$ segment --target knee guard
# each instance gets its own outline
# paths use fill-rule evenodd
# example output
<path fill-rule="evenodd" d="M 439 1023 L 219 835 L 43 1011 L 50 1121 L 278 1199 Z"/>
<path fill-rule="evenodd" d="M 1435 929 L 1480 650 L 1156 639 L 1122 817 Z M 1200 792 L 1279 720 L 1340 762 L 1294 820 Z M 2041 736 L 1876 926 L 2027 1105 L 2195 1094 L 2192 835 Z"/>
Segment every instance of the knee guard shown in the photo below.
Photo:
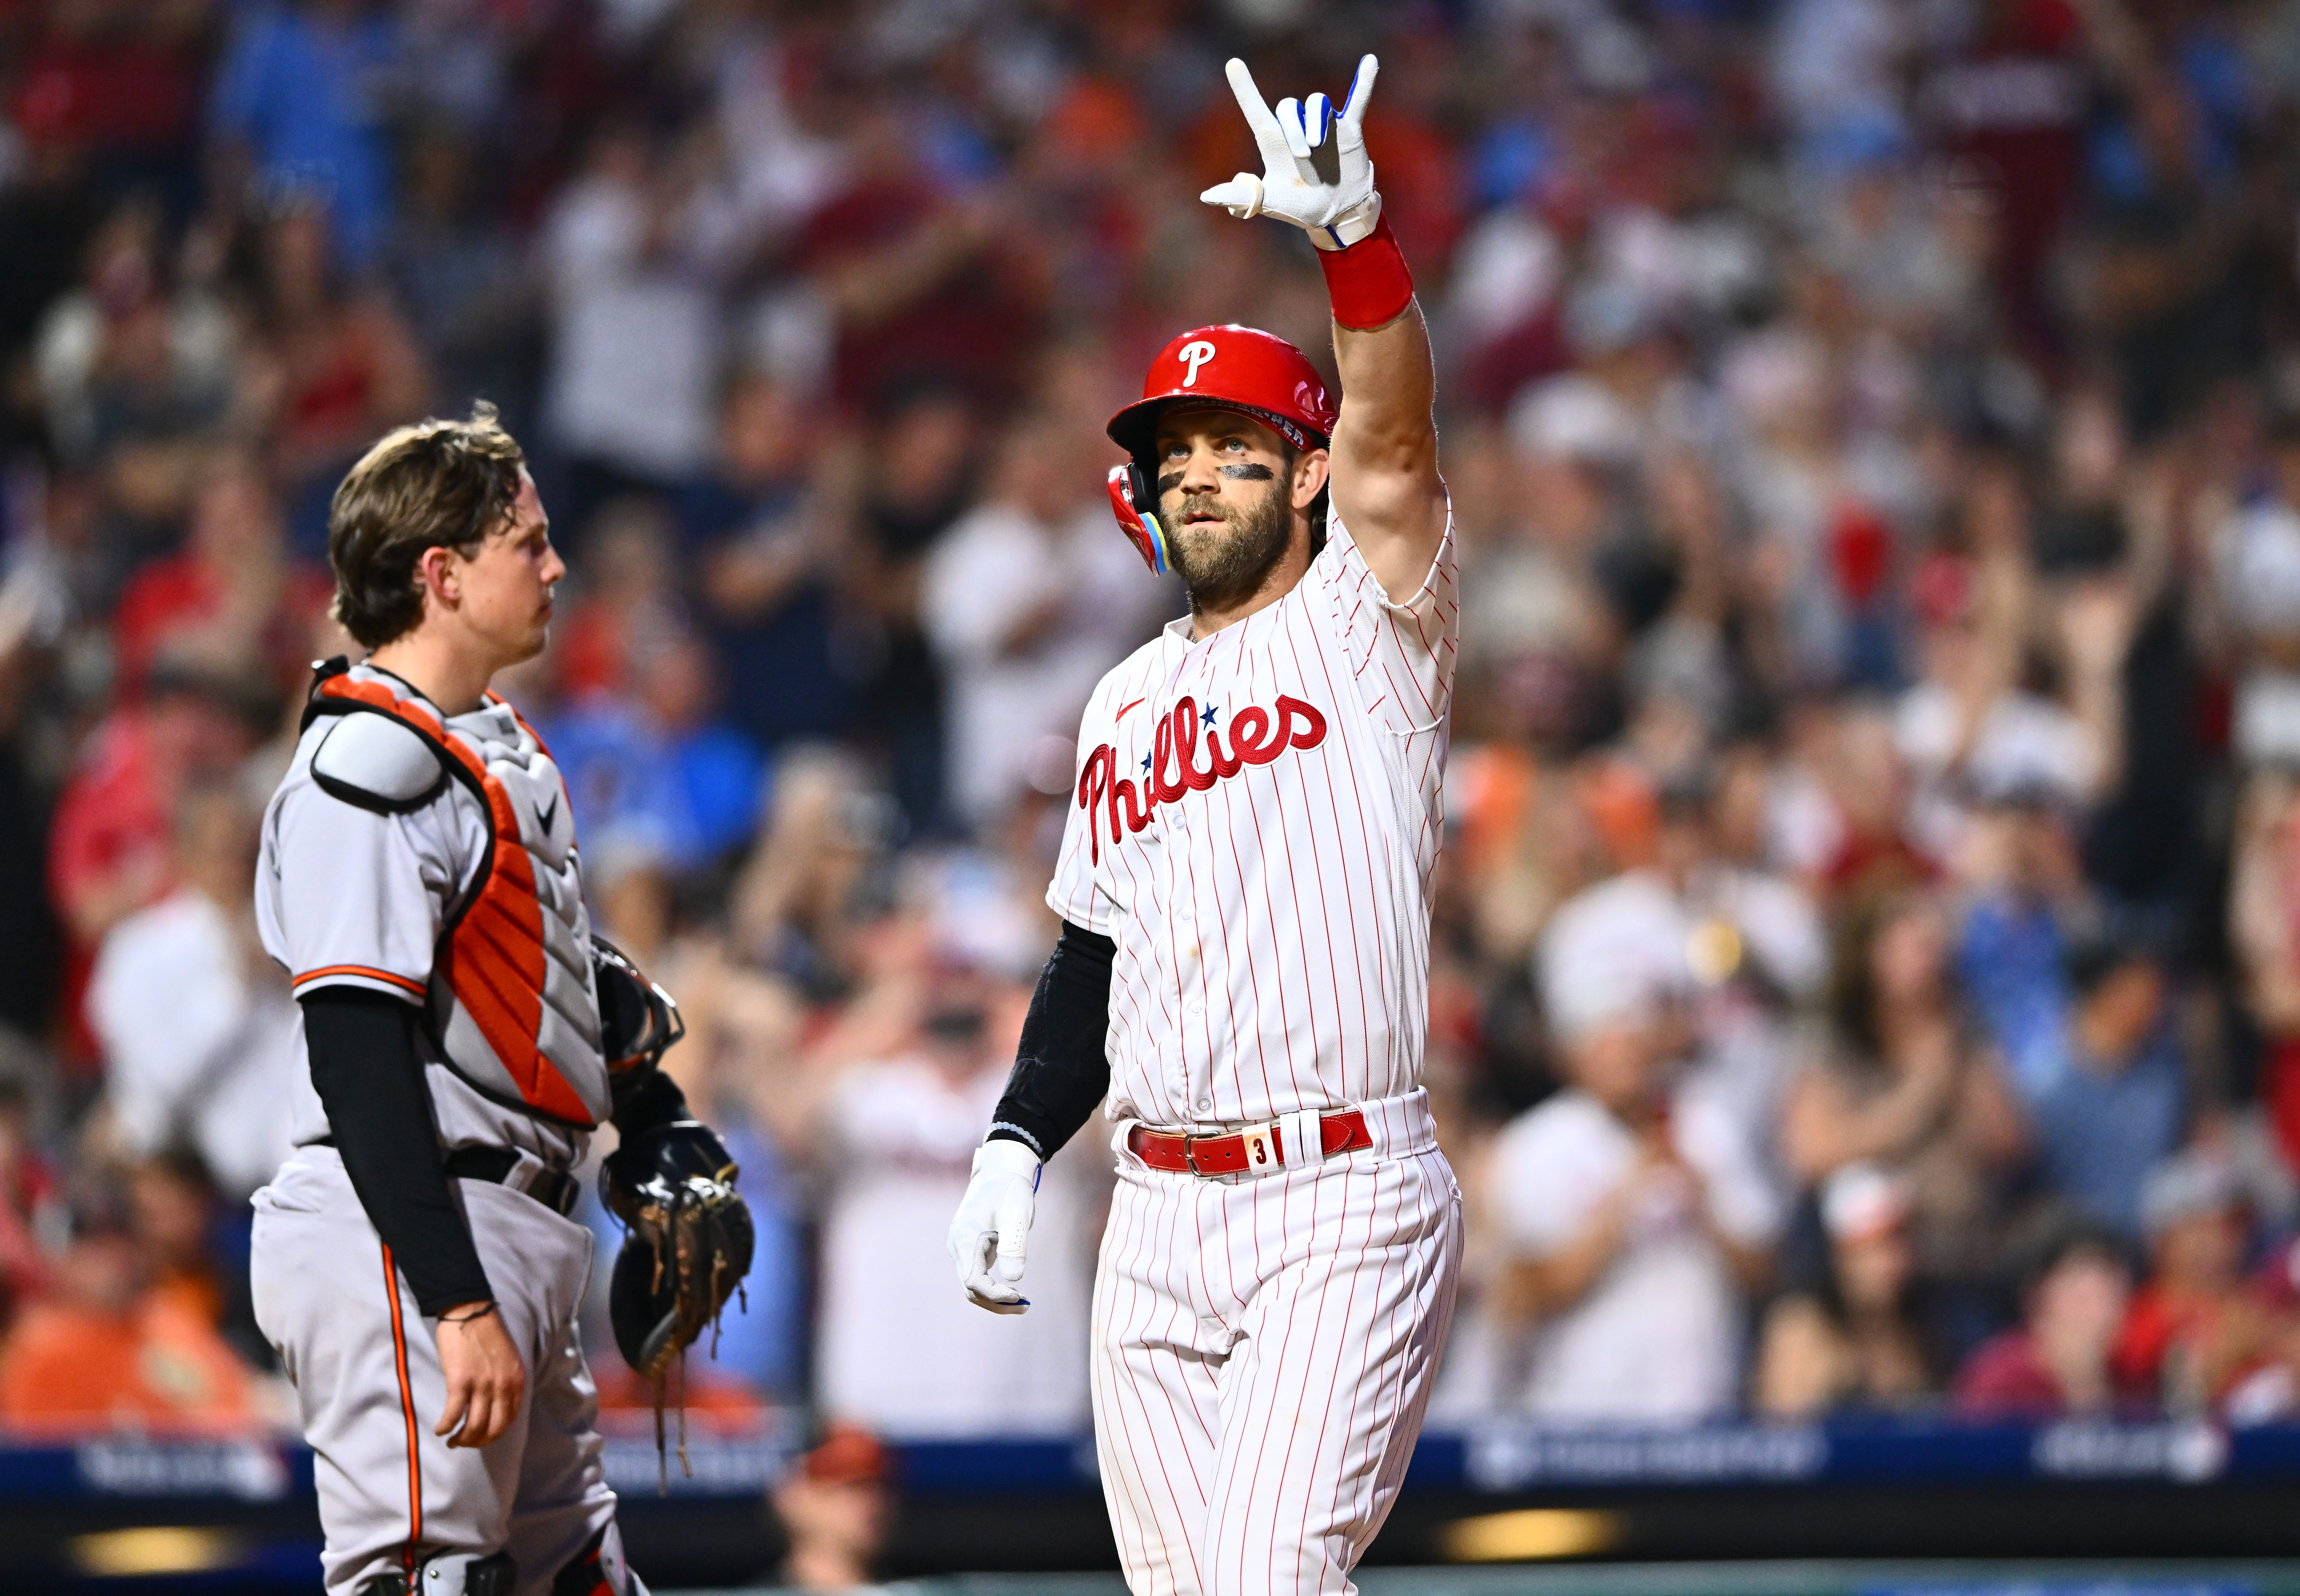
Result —
<path fill-rule="evenodd" d="M 551 1588 L 551 1596 L 650 1596 L 646 1586 L 630 1570 L 624 1555 L 618 1525 L 612 1518 L 556 1575 Z"/>
<path fill-rule="evenodd" d="M 371 1577 L 361 1589 L 360 1596 L 514 1596 L 517 1581 L 516 1564 L 506 1550 L 482 1556 L 468 1553 L 443 1553 L 426 1559 L 412 1580 L 404 1571 Z"/>

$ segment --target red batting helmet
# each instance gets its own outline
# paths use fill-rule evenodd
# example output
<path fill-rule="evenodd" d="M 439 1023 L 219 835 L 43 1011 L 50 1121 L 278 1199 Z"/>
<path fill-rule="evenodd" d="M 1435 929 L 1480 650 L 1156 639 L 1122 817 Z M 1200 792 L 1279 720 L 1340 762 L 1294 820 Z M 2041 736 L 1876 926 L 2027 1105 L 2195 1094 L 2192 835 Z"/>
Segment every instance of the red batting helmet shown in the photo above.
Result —
<path fill-rule="evenodd" d="M 1173 408 L 1238 410 L 1270 424 L 1299 449 L 1325 447 L 1337 415 L 1318 372 L 1296 346 L 1271 334 L 1238 324 L 1202 327 L 1178 336 L 1154 359 L 1145 380 L 1142 399 L 1119 411 L 1107 424 L 1108 436 L 1139 461 L 1150 458 L 1158 415 Z"/>

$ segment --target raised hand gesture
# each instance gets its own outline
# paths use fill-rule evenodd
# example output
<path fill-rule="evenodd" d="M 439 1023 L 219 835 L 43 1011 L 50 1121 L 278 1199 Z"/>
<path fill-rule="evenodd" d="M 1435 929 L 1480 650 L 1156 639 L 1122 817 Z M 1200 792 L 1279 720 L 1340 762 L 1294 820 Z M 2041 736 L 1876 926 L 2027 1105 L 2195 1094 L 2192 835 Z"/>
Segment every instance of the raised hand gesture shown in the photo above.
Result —
<path fill-rule="evenodd" d="M 1305 229 L 1321 249 L 1340 250 L 1371 234 L 1379 216 L 1379 201 L 1362 135 L 1363 115 L 1379 68 L 1375 55 L 1362 57 L 1346 101 L 1338 118 L 1326 94 L 1314 92 L 1305 103 L 1288 97 L 1268 106 L 1242 59 L 1231 58 L 1227 64 L 1227 76 L 1254 137 L 1265 170 L 1261 177 L 1245 171 L 1201 193 L 1202 202 L 1222 206 L 1241 219 L 1267 214 Z"/>

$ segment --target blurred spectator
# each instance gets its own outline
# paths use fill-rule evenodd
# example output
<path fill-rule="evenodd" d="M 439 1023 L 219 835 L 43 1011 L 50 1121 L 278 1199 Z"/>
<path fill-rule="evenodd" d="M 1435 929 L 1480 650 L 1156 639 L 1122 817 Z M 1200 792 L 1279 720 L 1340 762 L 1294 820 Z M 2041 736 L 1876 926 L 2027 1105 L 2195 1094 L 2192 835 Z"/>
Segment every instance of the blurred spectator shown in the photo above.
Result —
<path fill-rule="evenodd" d="M 2300 790 L 2283 769 L 2264 769 L 2249 777 L 2238 798 L 2229 896 L 2229 940 L 2246 1015 L 2262 1034 L 2263 1047 L 2259 1093 L 2287 1168 L 2300 1170 L 2300 918 L 2293 914 L 2294 892 L 2300 887 L 2300 847 L 2296 847 L 2295 821 L 2300 821 Z"/>
<path fill-rule="evenodd" d="M 156 1287 L 152 1260 L 128 1235 L 100 1230 L 78 1236 L 59 1262 L 54 1293 L 26 1307 L 0 1346 L 0 1420 L 21 1431 L 49 1434 L 125 1429 L 165 1434 L 227 1432 L 246 1427 L 258 1415 L 251 1376 L 200 1307 L 188 1304 L 184 1292 Z"/>
<path fill-rule="evenodd" d="M 2167 1000 L 2169 972 L 2161 953 L 2147 941 L 2112 933 L 2079 943 L 2069 952 L 2070 1004 L 2060 1023 L 2032 1035 L 2008 1061 L 2011 1077 L 2032 1123 L 2038 1159 L 2050 1186 L 2089 1217 L 2131 1242 L 2143 1234 L 2141 1200 L 2148 1172 L 2179 1143 L 2188 1107 L 2185 1063 Z"/>
<path fill-rule="evenodd" d="M 308 679 L 313 640 L 332 596 L 332 580 L 321 569 L 289 557 L 281 511 L 254 460 L 232 452 L 214 457 L 196 476 L 183 552 L 147 561 L 123 591 L 113 618 L 116 666 L 128 694 L 140 694 L 154 667 L 162 661 L 286 696 L 300 693 Z"/>
<path fill-rule="evenodd" d="M 2243 651 L 2232 712 L 2235 753 L 2252 766 L 2300 766 L 2300 410 L 2279 406 L 2269 427 L 2266 492 L 2229 516 L 2218 529 L 2215 552 L 2218 599 Z"/>
<path fill-rule="evenodd" d="M 1504 1130 L 1488 1168 L 1493 1208 L 1516 1261 L 1496 1293 L 1497 1317 L 1534 1330 L 1522 1402 L 1544 1417 L 1692 1419 L 1728 1410 L 1739 1387 L 1743 1294 L 1762 1282 L 1779 1222 L 1772 1195 L 1732 1118 L 1698 1094 L 1673 1091 L 1662 989 L 1626 973 L 1602 993 L 1590 993 L 1560 1029 L 1570 1086 Z"/>
<path fill-rule="evenodd" d="M 788 755 L 779 766 L 765 825 L 751 859 L 735 885 L 729 916 L 734 954 L 745 962 L 785 976 L 811 1001 L 828 1002 L 849 996 L 859 972 L 859 943 L 871 910 L 885 885 L 882 854 L 890 827 L 882 796 L 865 787 L 852 760 L 823 751 Z"/>
<path fill-rule="evenodd" d="M 2060 1219 L 2031 1243 L 2031 1257 L 2021 1276 L 2022 1322 L 1977 1350 L 1958 1371 L 1954 1386 L 1956 1412 L 1977 1418 L 2046 1418 L 2066 1414 L 2103 1413 L 2138 1394 L 2119 1381 L 2113 1356 L 2132 1291 L 2129 1268 L 2115 1237 L 2096 1226 Z"/>
<path fill-rule="evenodd" d="M 437 378 L 443 413 L 466 414 L 474 400 L 494 402 L 514 430 L 522 429 L 534 407 L 534 344 L 541 329 L 532 270 L 496 201 L 498 187 L 471 137 L 441 123 L 425 127 L 407 151 L 400 212 L 383 243 L 382 264 Z"/>
<path fill-rule="evenodd" d="M 214 134 L 254 192 L 274 203 L 295 195 L 325 195 L 333 212 L 346 263 L 362 269 L 376 256 L 388 226 L 391 187 L 387 101 L 399 50 L 397 8 L 364 0 L 262 0 L 243 9 L 218 69 L 212 114 Z"/>
<path fill-rule="evenodd" d="M 2290 1409 L 2300 1397 L 2291 1368 L 2275 1360 L 2271 1306 L 2244 1276 L 2247 1226 L 2234 1171 L 2223 1161 L 2197 1149 L 2170 1159 L 2151 1173 L 2142 1193 L 2142 1213 L 2149 1244 L 2151 1270 L 2133 1299 L 2114 1351 L 2119 1385 L 2155 1395 L 2173 1413 L 2224 1412 L 2254 1420 Z"/>
<path fill-rule="evenodd" d="M 292 548 L 314 561 L 324 555 L 328 504 L 343 471 L 362 449 L 388 427 L 416 418 L 430 393 L 430 377 L 402 318 L 389 300 L 351 277 L 338 253 L 337 214 L 311 195 L 298 193 L 265 218 L 254 237 L 247 362 L 253 402 L 271 432 L 273 465 L 288 495 Z"/>
<path fill-rule="evenodd" d="M 715 463 L 680 495 L 680 517 L 687 553 L 696 560 L 701 603 L 730 683 L 729 716 L 765 749 L 792 739 L 833 736 L 848 730 L 854 712 L 855 664 L 845 645 L 838 580 L 860 464 L 853 445 L 826 432 L 802 395 L 764 374 L 746 371 L 731 379 L 721 402 Z"/>
<path fill-rule="evenodd" d="M 171 816 L 177 795 L 189 781 L 228 777 L 253 744 L 229 692 L 214 682 L 171 670 L 158 673 L 147 685 L 143 702 L 116 707 L 88 737 L 60 799 L 47 861 L 49 887 L 71 939 L 66 974 L 67 1015 L 75 1011 L 96 945 L 121 919 L 164 896 L 171 885 Z"/>
<path fill-rule="evenodd" d="M 196 1151 L 179 1145 L 138 1160 L 129 1166 L 127 1193 L 130 1231 L 144 1256 L 152 1296 L 173 1302 L 188 1314 L 218 1331 L 247 1364 L 265 1370 L 275 1367 L 276 1358 L 256 1324 L 246 1274 L 253 1224 L 244 1203 L 224 1204 L 209 1171 Z"/>
<path fill-rule="evenodd" d="M 740 1186 L 753 1216 L 756 1238 L 753 1265 L 741 1296 L 721 1318 L 709 1368 L 690 1364 L 690 1373 L 731 1377 L 754 1396 L 786 1404 L 802 1401 L 807 1391 L 807 1318 L 812 1303 L 802 1168 L 783 1137 L 791 1126 L 784 1113 L 793 1059 L 801 1050 L 805 1015 L 785 984 L 729 964 L 718 946 L 689 940 L 670 948 L 653 971 L 677 996 L 688 1035 L 666 1060 L 696 1112 L 716 1129 L 740 1168 Z"/>
<path fill-rule="evenodd" d="M 622 490 L 671 490 L 707 461 L 712 439 L 709 405 L 719 355 L 718 313 L 693 200 L 699 147 L 665 154 L 638 122 L 614 120 L 596 134 L 586 172 L 563 192 L 545 227 L 542 247 L 553 311 L 553 355 L 544 409 L 547 436 L 570 461 L 569 492 L 560 496 L 561 513 L 579 525 L 604 498 Z"/>
<path fill-rule="evenodd" d="M 1843 911 L 1830 986 L 1830 1034 L 1821 1053 L 1802 1068 L 1788 1093 L 1782 1128 L 1786 1161 L 1802 1182 L 1818 1187 L 1851 1169 L 1875 1169 L 1893 1185 L 1896 1234 L 1923 1276 L 1935 1283 L 1978 1284 L 1995 1266 L 1995 1225 L 2011 1165 L 2027 1145 L 2021 1111 L 1991 1053 L 1968 1029 L 1949 963 L 1949 927 L 1943 906 L 1930 894 L 1912 893 L 1853 901 Z"/>
<path fill-rule="evenodd" d="M 857 580 L 871 629 L 871 667 L 861 692 L 861 728 L 887 764 L 894 796 L 912 834 L 933 835 L 946 821 L 947 684 L 923 628 L 922 585 L 928 554 L 967 506 L 976 472 L 977 423 L 962 390 L 936 384 L 912 388 L 892 404 L 870 448 L 857 547 Z"/>
<path fill-rule="evenodd" d="M 690 630 L 676 586 L 673 530 L 667 508 L 651 498 L 612 501 L 595 521 L 592 586 L 571 611 L 557 658 L 557 686 L 572 699 L 562 711 L 543 717 L 590 847 L 610 877 L 641 860 L 679 877 L 700 872 L 749 841 L 760 817 L 764 771 L 758 749 L 719 715 L 722 688 L 714 655 Z"/>
<path fill-rule="evenodd" d="M 20 1057 L 0 1078 L 0 1309 L 11 1320 L 24 1302 L 46 1292 L 52 1284 L 55 1255 L 69 1227 L 70 1216 L 56 1168 L 37 1143 L 38 1118 L 23 1061 Z"/>
<path fill-rule="evenodd" d="M 789 1543 L 781 1572 L 781 1588 L 834 1596 L 838 1593 L 876 1590 L 870 1575 L 887 1538 L 891 1516 L 886 1451 L 870 1432 L 856 1425 L 835 1422 L 826 1426 L 820 1442 L 803 1455 L 771 1492 L 771 1501 Z"/>
<path fill-rule="evenodd" d="M 1835 1410 L 1906 1409 L 1924 1405 L 1940 1392 L 1937 1357 L 1917 1308 L 1920 1288 L 1916 1253 L 1907 1232 L 1911 1209 L 1907 1183 L 1874 1164 L 1854 1163 L 1840 1169 L 1823 1185 L 1819 1207 L 1829 1249 L 1821 1279 L 1812 1289 L 1787 1292 L 1764 1314 L 1753 1392 L 1755 1410 L 1776 1418 L 1808 1417 Z"/>
<path fill-rule="evenodd" d="M 194 785 L 175 802 L 171 874 L 178 885 L 169 896 L 117 923 L 105 936 L 90 978 L 88 1001 L 91 1022 L 104 1047 L 105 1095 L 126 1152 L 149 1158 L 179 1144 L 190 1146 L 235 1201 L 269 1181 L 288 1153 L 292 1082 L 304 1067 L 298 1019 L 284 977 L 256 945 L 248 883 L 254 866 L 257 813 L 239 790 L 229 786 Z"/>
<path fill-rule="evenodd" d="M 1966 532 L 1974 558 L 1936 563 L 1921 601 L 1921 679 L 1902 697 L 1896 723 L 1898 745 L 1921 786 L 1915 808 L 1921 838 L 1936 859 L 1958 860 L 1970 845 L 1963 829 L 1972 801 L 2074 806 L 2089 803 L 2112 788 L 2121 773 L 2123 726 L 2121 669 L 2133 620 L 2130 594 L 2112 582 L 2097 579 L 2067 592 L 2052 609 L 2065 669 L 2068 702 L 2029 689 L 2023 680 L 2033 574 L 2019 556 L 2028 539 L 2029 507 L 2016 472 L 1999 463 L 1976 477 L 1965 503 Z"/>
<path fill-rule="evenodd" d="M 1078 719 L 1100 676 L 1150 632 L 1158 604 L 1179 612 L 1179 594 L 1149 579 L 1129 545 L 1112 538 L 1105 496 L 1082 495 L 1103 449 L 1062 417 L 1028 411 L 1010 424 L 985 480 L 983 503 L 952 527 L 926 559 L 920 608 L 926 633 L 939 654 L 949 687 L 948 795 L 956 815 L 978 829 L 996 819 L 1025 786 L 1066 793 L 1072 782 Z"/>
<path fill-rule="evenodd" d="M 1090 1265 L 1073 1160 L 1056 1163 L 1042 1180 L 1031 1235 L 1031 1312 L 1018 1319 L 987 1314 L 942 1286 L 949 1276 L 943 1233 L 966 1184 L 972 1153 L 1004 1087 L 1028 993 L 960 967 L 943 967 L 926 980 L 915 1043 L 898 1058 L 860 1060 L 824 1085 L 812 1129 L 832 1186 L 823 1226 L 816 1401 L 823 1411 L 902 1438 L 1005 1434 L 1073 1435 L 1087 1426 L 1084 1367 Z"/>
<path fill-rule="evenodd" d="M 149 531 L 181 514 L 205 447 L 213 445 L 234 404 L 238 335 L 222 304 L 203 288 L 173 286 L 164 255 L 164 216 L 155 197 L 144 194 L 121 203 L 90 242 L 81 286 L 55 302 L 40 325 L 36 357 L 42 399 L 56 445 L 66 459 L 102 471 L 120 512 Z"/>
<path fill-rule="evenodd" d="M 1650 864 L 1588 888 L 1557 910 L 1540 944 L 1541 980 L 1552 1022 L 1568 1033 L 1578 1027 L 1585 1002 L 1606 1003 L 1627 971 L 1640 971 L 1684 1004 L 1693 1056 L 1689 1083 L 1731 1115 L 1746 1144 L 1765 1163 L 1771 1163 L 1790 1049 L 1779 1016 L 1818 987 L 1825 965 L 1824 936 L 1811 905 L 1797 888 L 1763 871 L 1720 857 L 1710 778 L 1702 773 L 1679 773 L 1654 804 Z"/>

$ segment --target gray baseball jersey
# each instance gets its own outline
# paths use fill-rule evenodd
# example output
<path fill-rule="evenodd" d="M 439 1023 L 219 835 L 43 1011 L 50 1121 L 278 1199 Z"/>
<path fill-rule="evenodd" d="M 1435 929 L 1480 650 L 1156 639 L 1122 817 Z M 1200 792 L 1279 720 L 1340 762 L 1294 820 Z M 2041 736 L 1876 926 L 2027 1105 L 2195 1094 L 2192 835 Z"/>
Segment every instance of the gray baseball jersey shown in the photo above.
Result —
<path fill-rule="evenodd" d="M 265 950 L 288 971 L 299 997 L 329 985 L 379 991 L 420 1008 L 426 1081 L 441 1146 L 512 1149 L 524 1169 L 573 1168 L 609 1104 L 573 822 L 561 776 L 535 734 L 499 699 L 448 718 L 390 674 L 359 665 L 320 682 L 293 762 L 264 815 L 256 884 L 256 914 Z M 416 1572 L 429 1559 L 512 1551 L 521 1596 L 544 1596 L 560 1568 L 614 1519 L 601 1466 L 596 1399 L 579 1344 L 574 1317 L 592 1267 L 589 1233 L 506 1183 L 451 1180 L 529 1379 L 528 1401 L 512 1430 L 480 1451 L 451 1450 L 431 1432 L 446 1400 L 435 1340 L 346 1177 L 308 1070 L 297 1076 L 293 1135 L 298 1149 L 255 1199 L 253 1272 L 257 1318 L 296 1388 L 306 1438 L 316 1452 L 328 1591 L 354 1592 L 379 1575 Z"/>

